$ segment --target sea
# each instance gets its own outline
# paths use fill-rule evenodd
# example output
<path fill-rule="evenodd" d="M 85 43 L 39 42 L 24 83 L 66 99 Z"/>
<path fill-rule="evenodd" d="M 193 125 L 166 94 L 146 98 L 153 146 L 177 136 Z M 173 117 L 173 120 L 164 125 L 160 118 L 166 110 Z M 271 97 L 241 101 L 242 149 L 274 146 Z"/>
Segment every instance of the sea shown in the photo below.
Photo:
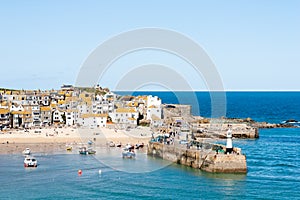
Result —
<path fill-rule="evenodd" d="M 258 139 L 233 139 L 233 145 L 241 148 L 247 159 L 248 174 L 230 174 L 208 173 L 151 157 L 147 157 L 146 152 L 137 150 L 136 160 L 122 159 L 120 151 L 104 149 L 94 156 L 90 155 L 83 156 L 76 153 L 68 153 L 48 154 L 36 152 L 34 153 L 39 163 L 38 168 L 28 169 L 23 168 L 23 156 L 19 154 L 0 156 L 0 199 L 300 199 L 300 128 L 279 128 L 275 129 L 260 129 Z M 300 120 L 300 92 L 225 92 L 226 117 L 235 118 L 252 118 L 253 120 L 277 123 L 290 119 Z M 121 95 L 133 94 L 138 95 L 151 95 L 160 97 L 163 103 L 168 104 L 179 103 L 192 105 L 192 113 L 206 117 L 212 117 L 212 95 L 206 92 L 117 92 Z M 82 170 L 81 176 L 77 170 Z"/>

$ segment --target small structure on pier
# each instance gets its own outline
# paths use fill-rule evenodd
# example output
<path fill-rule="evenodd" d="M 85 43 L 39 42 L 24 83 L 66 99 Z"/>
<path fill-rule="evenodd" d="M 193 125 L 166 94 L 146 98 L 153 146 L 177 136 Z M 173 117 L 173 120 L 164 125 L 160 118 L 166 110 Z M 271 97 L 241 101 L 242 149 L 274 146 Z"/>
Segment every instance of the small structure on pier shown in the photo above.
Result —
<path fill-rule="evenodd" d="M 227 136 L 226 147 L 226 153 L 231 153 L 233 151 L 232 138 L 232 132 L 230 128 L 229 129 L 227 132 Z"/>

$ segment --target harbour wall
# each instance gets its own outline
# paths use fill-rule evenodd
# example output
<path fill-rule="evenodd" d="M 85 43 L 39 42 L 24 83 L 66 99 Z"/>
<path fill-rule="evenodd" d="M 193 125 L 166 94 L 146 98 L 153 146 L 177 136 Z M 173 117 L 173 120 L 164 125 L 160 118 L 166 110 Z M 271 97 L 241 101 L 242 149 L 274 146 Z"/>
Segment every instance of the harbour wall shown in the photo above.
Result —
<path fill-rule="evenodd" d="M 210 149 L 188 149 L 183 145 L 167 145 L 162 143 L 156 142 L 150 142 L 148 146 L 148 155 L 158 157 L 169 161 L 188 166 L 208 172 L 219 173 L 247 173 L 246 156 L 241 154 L 239 149 L 234 149 L 235 153 L 230 154 L 218 153 Z"/>

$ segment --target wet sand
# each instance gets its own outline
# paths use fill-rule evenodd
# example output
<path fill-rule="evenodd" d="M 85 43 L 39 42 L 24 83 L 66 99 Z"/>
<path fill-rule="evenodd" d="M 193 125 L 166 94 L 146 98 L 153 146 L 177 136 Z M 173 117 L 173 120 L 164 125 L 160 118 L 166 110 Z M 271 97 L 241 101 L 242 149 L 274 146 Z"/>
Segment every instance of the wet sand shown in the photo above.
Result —
<path fill-rule="evenodd" d="M 147 144 L 151 137 L 151 132 L 149 128 L 142 127 L 142 128 L 131 129 L 130 131 L 109 129 L 105 128 L 95 129 L 76 129 L 68 127 L 66 128 L 55 128 L 33 129 L 26 132 L 23 130 L 12 130 L 0 133 L 0 154 L 22 154 L 22 151 L 26 148 L 30 148 L 32 152 L 50 154 L 66 152 L 66 145 L 71 145 L 75 149 L 87 145 L 87 141 L 93 141 L 94 145 L 99 146 L 104 146 L 111 142 L 117 144 L 121 143 L 123 145 L 130 144 L 134 145 L 138 143 L 142 143 Z"/>

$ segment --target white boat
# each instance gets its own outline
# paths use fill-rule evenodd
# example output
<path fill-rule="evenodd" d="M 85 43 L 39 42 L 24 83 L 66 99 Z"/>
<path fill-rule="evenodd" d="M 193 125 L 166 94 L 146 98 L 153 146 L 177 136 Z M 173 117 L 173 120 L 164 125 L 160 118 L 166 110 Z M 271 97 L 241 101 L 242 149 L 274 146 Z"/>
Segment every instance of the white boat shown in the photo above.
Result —
<path fill-rule="evenodd" d="M 115 143 L 112 141 L 111 142 L 110 141 L 108 145 L 110 146 L 108 147 L 115 147 Z"/>
<path fill-rule="evenodd" d="M 90 148 L 87 149 L 86 147 L 81 147 L 79 151 L 79 154 L 86 155 L 91 155 L 96 153 L 96 151 Z"/>
<path fill-rule="evenodd" d="M 31 152 L 30 148 L 26 148 L 23 152 L 24 155 L 30 155 L 31 153 Z"/>
<path fill-rule="evenodd" d="M 31 156 L 26 156 L 24 160 L 24 167 L 37 167 L 37 162 L 36 158 L 35 158 Z"/>
<path fill-rule="evenodd" d="M 135 158 L 136 154 L 135 155 L 134 149 L 124 148 L 122 152 L 122 157 L 125 158 Z"/>

